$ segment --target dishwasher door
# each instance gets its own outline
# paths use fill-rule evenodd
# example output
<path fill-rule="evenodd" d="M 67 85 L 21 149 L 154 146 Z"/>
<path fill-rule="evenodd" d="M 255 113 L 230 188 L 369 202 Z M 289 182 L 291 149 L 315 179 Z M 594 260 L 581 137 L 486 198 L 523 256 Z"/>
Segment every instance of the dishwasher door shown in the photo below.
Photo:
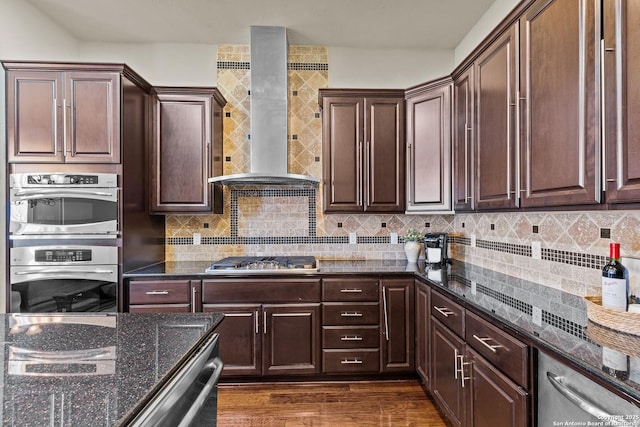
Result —
<path fill-rule="evenodd" d="M 586 425 L 623 426 L 627 427 L 640 426 L 640 408 L 609 391 L 543 352 L 539 352 L 538 367 L 538 427 L 573 425 Z"/>

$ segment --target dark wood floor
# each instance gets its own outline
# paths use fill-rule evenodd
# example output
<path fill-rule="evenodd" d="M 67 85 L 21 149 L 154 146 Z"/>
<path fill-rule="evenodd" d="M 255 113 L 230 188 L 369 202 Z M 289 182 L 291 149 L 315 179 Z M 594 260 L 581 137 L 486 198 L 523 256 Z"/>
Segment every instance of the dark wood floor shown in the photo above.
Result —
<path fill-rule="evenodd" d="M 237 385 L 223 384 L 219 385 L 217 427 L 264 427 L 320 426 L 343 427 L 416 426 L 436 427 L 445 425 L 433 403 L 426 395 L 417 381 L 381 381 L 377 382 L 345 382 L 255 384 Z"/>

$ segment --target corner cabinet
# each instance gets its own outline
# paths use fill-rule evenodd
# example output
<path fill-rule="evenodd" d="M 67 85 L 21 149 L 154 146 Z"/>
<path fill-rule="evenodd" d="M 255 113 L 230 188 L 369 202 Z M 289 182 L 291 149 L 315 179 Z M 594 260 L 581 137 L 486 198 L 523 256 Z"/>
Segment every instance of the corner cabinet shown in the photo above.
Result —
<path fill-rule="evenodd" d="M 637 120 L 640 115 L 640 93 L 637 88 L 640 87 L 640 58 L 637 54 L 640 49 L 640 3 L 636 1 L 612 0 L 603 0 L 604 47 L 603 51 L 604 103 L 604 114 L 605 186 L 606 202 L 614 203 L 640 202 L 640 127 Z"/>
<path fill-rule="evenodd" d="M 7 103 L 7 154 L 9 163 L 121 163 L 121 119 L 122 79 L 139 80 L 138 76 L 122 64 L 28 63 L 3 62 L 6 71 Z"/>
<path fill-rule="evenodd" d="M 382 361 L 381 372 L 415 372 L 415 359 L 414 350 L 415 346 L 414 321 L 414 278 L 390 278 L 382 277 L 380 281 L 382 304 L 382 334 L 383 340 L 381 345 L 382 353 Z"/>
<path fill-rule="evenodd" d="M 222 111 L 227 102 L 216 88 L 187 88 L 155 87 L 153 114 L 153 137 L 151 181 L 151 213 L 159 214 L 178 213 L 222 213 L 222 188 L 218 185 L 208 184 L 207 178 L 222 174 L 223 117 Z"/>
<path fill-rule="evenodd" d="M 452 80 L 448 78 L 406 90 L 407 168 L 407 213 L 452 212 L 451 166 L 451 96 Z"/>
<path fill-rule="evenodd" d="M 323 117 L 323 171 L 324 213 L 389 212 L 405 212 L 405 191 L 404 90 L 397 90 L 319 89 L 319 101 Z"/>

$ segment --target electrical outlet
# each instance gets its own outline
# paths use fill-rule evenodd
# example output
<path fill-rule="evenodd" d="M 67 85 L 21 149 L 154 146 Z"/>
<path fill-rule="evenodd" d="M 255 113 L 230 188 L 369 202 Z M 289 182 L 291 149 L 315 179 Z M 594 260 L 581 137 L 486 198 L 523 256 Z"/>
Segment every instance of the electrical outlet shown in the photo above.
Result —
<path fill-rule="evenodd" d="M 473 234 L 471 236 L 471 247 L 476 247 L 476 236 L 477 235 Z"/>
<path fill-rule="evenodd" d="M 538 326 L 542 326 L 542 312 L 541 308 L 534 306 L 532 308 L 532 320 L 534 324 Z"/>
<path fill-rule="evenodd" d="M 350 232 L 349 235 L 349 244 L 357 244 L 357 236 L 355 232 Z"/>
<path fill-rule="evenodd" d="M 391 232 L 390 235 L 390 243 L 393 244 L 398 244 L 398 233 L 394 232 Z"/>
<path fill-rule="evenodd" d="M 201 234 L 199 233 L 193 233 L 193 244 L 196 245 L 200 245 L 201 243 Z"/>
<path fill-rule="evenodd" d="M 541 258 L 541 242 L 537 241 L 532 241 L 531 244 L 531 248 L 532 258 L 540 260 Z"/>

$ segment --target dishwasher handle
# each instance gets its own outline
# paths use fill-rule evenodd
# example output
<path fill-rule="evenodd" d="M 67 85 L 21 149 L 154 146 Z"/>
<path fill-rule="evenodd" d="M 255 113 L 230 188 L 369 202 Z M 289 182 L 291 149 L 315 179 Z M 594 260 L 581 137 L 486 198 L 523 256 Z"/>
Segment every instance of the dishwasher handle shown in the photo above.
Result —
<path fill-rule="evenodd" d="M 606 420 L 611 426 L 622 425 L 622 423 L 617 421 L 613 416 L 600 407 L 595 403 L 567 384 L 563 384 L 563 377 L 547 371 L 546 375 L 550 383 L 565 397 L 575 405 L 587 413 L 601 420 Z"/>
<path fill-rule="evenodd" d="M 214 386 L 218 383 L 224 365 L 222 361 L 219 356 L 208 362 L 203 366 L 202 371 L 213 369 L 213 371 L 206 383 L 178 426 L 179 427 L 187 427 L 192 423 L 200 411 Z"/>

